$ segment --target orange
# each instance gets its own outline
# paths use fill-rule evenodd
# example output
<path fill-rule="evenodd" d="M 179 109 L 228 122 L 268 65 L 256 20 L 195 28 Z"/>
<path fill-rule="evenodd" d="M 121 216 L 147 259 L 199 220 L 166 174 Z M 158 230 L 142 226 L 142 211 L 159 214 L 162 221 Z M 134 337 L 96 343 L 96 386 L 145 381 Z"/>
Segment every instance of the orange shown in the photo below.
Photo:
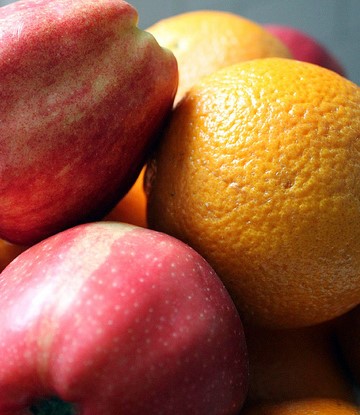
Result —
<path fill-rule="evenodd" d="M 18 245 L 13 244 L 1 239 L 0 240 L 0 272 L 16 257 L 22 252 L 25 250 L 25 247 Z"/>
<path fill-rule="evenodd" d="M 147 227 L 146 212 L 146 196 L 144 190 L 143 184 L 144 174 L 145 168 L 143 168 L 134 184 L 129 191 L 118 203 L 112 210 L 104 219 L 110 221 L 123 222 L 143 227 Z"/>
<path fill-rule="evenodd" d="M 199 80 L 202 76 L 207 75 L 223 67 L 239 62 L 257 58 L 277 56 L 282 57 L 290 57 L 290 52 L 280 40 L 265 30 L 261 25 L 236 14 L 214 10 L 198 10 L 172 16 L 161 20 L 146 30 L 153 34 L 161 45 L 171 50 L 177 59 L 179 71 L 179 83 L 178 90 L 175 100 L 175 104 L 179 101 L 186 91 Z"/>
<path fill-rule="evenodd" d="M 149 166 L 146 180 L 148 191 L 148 222 L 150 227 L 170 234 L 188 243 L 207 259 L 228 288 L 245 322 L 277 328 L 293 328 L 317 324 L 341 315 L 360 303 L 360 88 L 336 73 L 312 64 L 284 58 L 268 58 L 248 61 L 224 68 L 204 78 L 196 84 L 174 110 L 158 149 Z"/>
<path fill-rule="evenodd" d="M 241 415 L 360 415 L 360 409 L 354 405 L 340 400 L 322 399 L 310 399 L 308 400 L 289 401 L 275 404 L 269 404 L 242 411 Z"/>
<path fill-rule="evenodd" d="M 330 398 L 355 402 L 355 398 L 351 382 L 336 351 L 332 326 L 325 324 L 298 329 L 274 330 L 266 329 L 253 326 L 245 326 L 245 333 L 248 351 L 250 377 L 247 404 L 256 404 L 268 402 L 279 402 L 293 399 L 316 398 Z"/>
<path fill-rule="evenodd" d="M 349 370 L 358 384 L 360 389 L 360 305 L 353 310 L 348 313 L 337 320 L 336 331 L 340 349 L 347 364 Z"/>

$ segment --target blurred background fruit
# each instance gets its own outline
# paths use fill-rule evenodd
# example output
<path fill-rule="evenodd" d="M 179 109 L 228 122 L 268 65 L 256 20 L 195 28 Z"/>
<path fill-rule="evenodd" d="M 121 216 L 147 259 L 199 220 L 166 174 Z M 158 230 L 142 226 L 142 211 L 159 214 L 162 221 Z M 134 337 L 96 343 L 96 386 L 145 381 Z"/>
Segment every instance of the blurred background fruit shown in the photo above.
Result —
<path fill-rule="evenodd" d="M 334 71 L 345 77 L 346 73 L 345 69 L 336 57 L 326 48 L 315 39 L 306 33 L 296 28 L 284 25 L 272 24 L 264 25 L 265 29 L 278 38 L 288 47 L 294 59 L 312 63 L 319 65 Z"/>
<path fill-rule="evenodd" d="M 202 77 L 211 73 L 220 68 L 236 63 L 252 59 L 276 56 L 281 57 L 290 57 L 291 55 L 283 43 L 274 36 L 265 31 L 263 27 L 254 22 L 235 14 L 213 10 L 199 10 L 169 17 L 156 23 L 146 30 L 153 34 L 161 46 L 168 48 L 172 51 L 177 59 L 179 67 L 179 85 L 175 103 L 179 101 L 187 90 Z"/>
<path fill-rule="evenodd" d="M 317 324 L 345 313 L 360 303 L 360 213 L 358 208 L 360 164 L 360 88 L 336 73 L 312 64 L 289 59 L 270 58 L 249 61 L 220 70 L 205 78 L 192 88 L 175 109 L 158 151 L 148 166 L 151 179 L 149 184 L 148 219 L 150 227 L 169 233 L 190 244 L 211 263 L 231 293 L 245 321 L 276 328 L 292 328 Z"/>
<path fill-rule="evenodd" d="M 346 68 L 348 78 L 360 85 L 359 57 L 360 53 L 360 33 L 359 28 L 360 2 L 356 0 L 320 0 L 316 1 L 310 0 L 240 0 L 223 1 L 185 0 L 181 1 L 175 0 L 156 0 L 156 3 L 145 0 L 133 0 L 133 4 L 138 8 L 140 15 L 139 23 L 143 29 L 162 19 L 181 13 L 202 9 L 206 7 L 235 13 L 260 24 L 274 23 L 294 27 L 308 34 L 327 48 L 341 63 Z"/>

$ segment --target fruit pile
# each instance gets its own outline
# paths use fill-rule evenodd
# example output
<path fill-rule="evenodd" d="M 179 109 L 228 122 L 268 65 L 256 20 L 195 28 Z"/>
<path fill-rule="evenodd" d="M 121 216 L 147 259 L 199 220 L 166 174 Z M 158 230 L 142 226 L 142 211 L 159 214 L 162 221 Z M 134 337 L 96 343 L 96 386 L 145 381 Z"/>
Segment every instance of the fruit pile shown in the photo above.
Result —
<path fill-rule="evenodd" d="M 345 70 L 332 54 L 305 33 L 280 25 L 261 26 L 238 15 L 212 10 L 189 12 L 162 20 L 144 31 L 137 28 L 137 10 L 123 0 L 22 0 L 0 8 L 0 415 L 171 415 L 248 415 L 359 415 L 358 392 L 360 375 L 360 87 L 347 79 Z"/>

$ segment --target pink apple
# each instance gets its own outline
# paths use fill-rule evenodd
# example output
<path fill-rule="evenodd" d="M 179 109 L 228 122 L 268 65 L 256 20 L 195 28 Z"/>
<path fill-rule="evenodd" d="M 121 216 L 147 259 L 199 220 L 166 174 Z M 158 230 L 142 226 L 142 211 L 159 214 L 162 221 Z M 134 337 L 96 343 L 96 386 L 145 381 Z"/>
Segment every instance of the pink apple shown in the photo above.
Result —
<path fill-rule="evenodd" d="M 151 35 L 137 28 L 137 12 L 132 6 L 121 0 L 23 0 L 0 8 L 1 29 L 0 46 L 0 238 L 19 244 L 29 245 L 70 226 L 103 217 L 129 189 L 144 163 L 146 155 L 172 106 L 178 79 L 177 63 L 172 53 L 160 47 Z"/>
<path fill-rule="evenodd" d="M 111 222 L 101 222 L 76 226 L 53 236 L 33 246 L 18 256 L 0 275 L 0 414 L 22 415 L 39 412 L 39 408 L 52 405 L 69 406 L 73 414 L 90 415 L 168 415 L 234 415 L 239 413 L 246 394 L 248 378 L 247 352 L 241 320 L 227 291 L 208 263 L 191 248 L 173 237 L 147 229 Z"/>
<path fill-rule="evenodd" d="M 346 71 L 340 63 L 327 48 L 320 44 L 318 40 L 315 39 L 308 34 L 298 29 L 289 26 L 276 24 L 264 24 L 265 29 L 281 40 L 289 49 L 295 59 L 302 61 L 313 63 L 331 70 L 338 73 L 343 76 L 346 76 Z"/>

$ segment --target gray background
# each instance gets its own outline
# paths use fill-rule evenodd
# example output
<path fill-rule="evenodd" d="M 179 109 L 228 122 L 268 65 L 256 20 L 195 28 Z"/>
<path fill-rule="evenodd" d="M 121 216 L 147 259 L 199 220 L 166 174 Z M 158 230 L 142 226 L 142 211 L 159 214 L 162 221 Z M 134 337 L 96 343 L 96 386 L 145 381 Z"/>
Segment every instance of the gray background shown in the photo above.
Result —
<path fill-rule="evenodd" d="M 172 15 L 195 9 L 214 9 L 232 11 L 260 23 L 278 23 L 291 25 L 305 31 L 314 37 L 331 51 L 340 61 L 345 68 L 350 79 L 360 85 L 360 31 L 359 27 L 360 19 L 360 0 L 221 0 L 128 0 L 137 8 L 139 15 L 139 26 L 144 29 L 161 19 Z M 0 0 L 0 5 L 5 5 L 11 1 Z"/>

